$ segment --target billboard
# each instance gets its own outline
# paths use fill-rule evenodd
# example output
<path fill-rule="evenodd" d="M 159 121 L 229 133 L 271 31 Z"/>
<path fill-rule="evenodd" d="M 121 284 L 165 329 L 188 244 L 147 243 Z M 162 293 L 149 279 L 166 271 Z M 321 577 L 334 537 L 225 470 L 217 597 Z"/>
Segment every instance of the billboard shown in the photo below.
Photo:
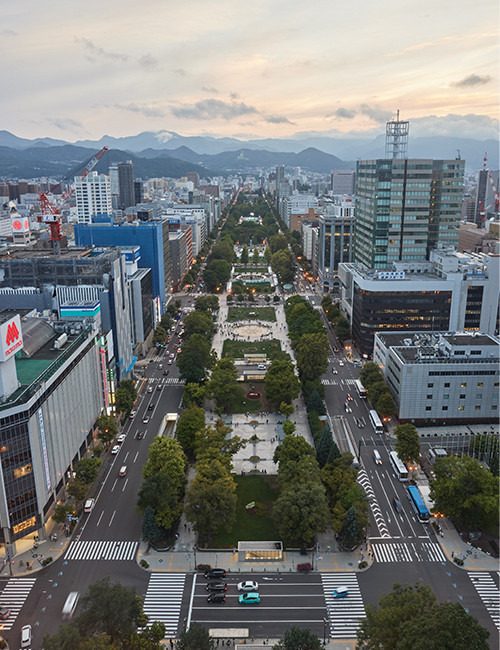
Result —
<path fill-rule="evenodd" d="M 6 361 L 17 352 L 22 349 L 23 345 L 21 325 L 20 317 L 17 313 L 16 315 L 2 323 L 0 326 L 0 362 Z"/>

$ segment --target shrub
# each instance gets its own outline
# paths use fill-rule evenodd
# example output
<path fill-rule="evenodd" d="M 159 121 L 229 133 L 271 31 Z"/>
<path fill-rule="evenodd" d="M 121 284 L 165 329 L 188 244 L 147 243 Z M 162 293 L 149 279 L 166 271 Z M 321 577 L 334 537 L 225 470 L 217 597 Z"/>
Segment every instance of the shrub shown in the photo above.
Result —
<path fill-rule="evenodd" d="M 312 566 L 310 562 L 305 562 L 307 563 L 299 563 L 297 566 L 297 571 L 300 572 L 309 572 L 312 570 Z"/>
<path fill-rule="evenodd" d="M 50 557 L 45 558 L 41 563 L 44 567 L 51 563 L 53 560 L 53 558 L 49 556 Z"/>
<path fill-rule="evenodd" d="M 149 564 L 145 559 L 141 559 L 140 561 L 140 565 L 141 567 L 146 569 L 149 568 Z"/>
<path fill-rule="evenodd" d="M 210 570 L 211 569 L 211 565 L 209 564 L 203 564 L 201 563 L 197 565 L 197 570 L 201 572 L 205 572 Z"/>
<path fill-rule="evenodd" d="M 464 560 L 458 557 L 454 557 L 454 563 L 455 563 L 459 566 L 463 566 L 464 564 Z"/>
<path fill-rule="evenodd" d="M 368 566 L 368 562 L 367 561 L 363 561 L 359 563 L 358 568 L 360 569 L 364 569 Z"/>

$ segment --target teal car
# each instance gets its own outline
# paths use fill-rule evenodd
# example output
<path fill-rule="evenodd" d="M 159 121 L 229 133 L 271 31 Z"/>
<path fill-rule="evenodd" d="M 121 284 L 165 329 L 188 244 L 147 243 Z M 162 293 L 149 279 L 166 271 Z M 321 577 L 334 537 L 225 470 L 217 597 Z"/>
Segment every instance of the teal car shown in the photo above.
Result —
<path fill-rule="evenodd" d="M 244 593 L 239 596 L 239 603 L 242 604 L 256 604 L 260 603 L 260 598 L 259 593 L 253 592 L 246 592 L 248 593 Z"/>

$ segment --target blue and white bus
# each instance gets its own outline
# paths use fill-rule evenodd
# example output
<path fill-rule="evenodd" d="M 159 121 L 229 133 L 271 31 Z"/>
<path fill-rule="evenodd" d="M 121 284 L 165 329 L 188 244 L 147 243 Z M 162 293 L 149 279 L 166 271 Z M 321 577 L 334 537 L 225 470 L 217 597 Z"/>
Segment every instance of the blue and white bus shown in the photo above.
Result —
<path fill-rule="evenodd" d="M 407 491 L 410 502 L 420 522 L 425 523 L 429 522 L 430 514 L 428 509 L 425 504 L 421 494 L 416 486 L 408 486 Z"/>
<path fill-rule="evenodd" d="M 408 480 L 408 471 L 406 466 L 403 461 L 399 457 L 396 451 L 390 451 L 389 456 L 390 462 L 399 480 L 403 482 Z"/>
<path fill-rule="evenodd" d="M 373 409 L 369 411 L 369 418 L 372 425 L 376 433 L 381 435 L 383 432 L 383 426 L 381 421 L 376 410 Z"/>

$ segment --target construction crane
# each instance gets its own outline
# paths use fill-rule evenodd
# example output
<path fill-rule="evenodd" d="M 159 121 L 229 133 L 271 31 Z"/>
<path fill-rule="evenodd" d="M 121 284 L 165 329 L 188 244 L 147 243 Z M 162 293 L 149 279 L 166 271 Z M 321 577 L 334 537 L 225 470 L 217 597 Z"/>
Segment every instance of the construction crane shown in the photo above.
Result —
<path fill-rule="evenodd" d="M 62 194 L 57 207 L 53 206 L 45 193 L 40 193 L 39 198 L 41 209 L 41 213 L 36 220 L 49 226 L 49 239 L 52 243 L 54 255 L 60 255 L 60 242 L 62 239 L 60 210 L 66 201 L 70 198 L 74 191 L 74 183 L 67 191 Z M 109 148 L 105 146 L 88 161 L 80 174 L 74 177 L 79 180 L 83 180 L 95 166 Z"/>

